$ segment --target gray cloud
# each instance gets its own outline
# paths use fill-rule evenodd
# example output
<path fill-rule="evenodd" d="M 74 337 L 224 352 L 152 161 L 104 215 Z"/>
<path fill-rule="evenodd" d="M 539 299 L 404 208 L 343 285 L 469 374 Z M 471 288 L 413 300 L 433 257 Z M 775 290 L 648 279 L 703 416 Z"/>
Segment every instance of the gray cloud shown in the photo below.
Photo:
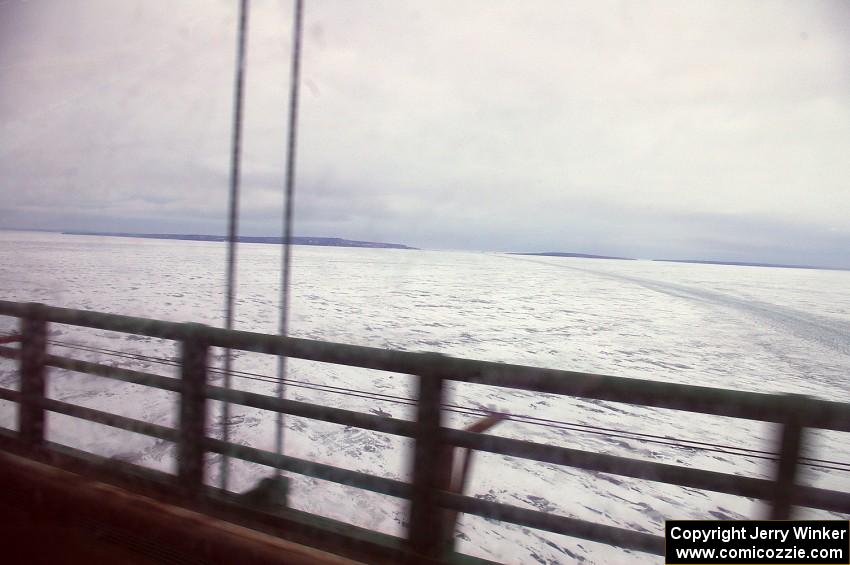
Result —
<path fill-rule="evenodd" d="M 396 241 L 424 247 L 559 250 L 638 255 L 818 263 L 848 266 L 850 149 L 850 5 L 842 2 L 596 2 L 436 1 L 432 2 L 307 0 L 296 212 L 298 233 Z M 0 225 L 12 227 L 112 229 L 223 233 L 225 226 L 236 3 L 223 0 L 186 0 L 166 5 L 132 0 L 34 0 L 0 5 Z M 253 1 L 247 89 L 242 216 L 243 233 L 262 236 L 279 232 L 283 173 L 291 2 Z"/>

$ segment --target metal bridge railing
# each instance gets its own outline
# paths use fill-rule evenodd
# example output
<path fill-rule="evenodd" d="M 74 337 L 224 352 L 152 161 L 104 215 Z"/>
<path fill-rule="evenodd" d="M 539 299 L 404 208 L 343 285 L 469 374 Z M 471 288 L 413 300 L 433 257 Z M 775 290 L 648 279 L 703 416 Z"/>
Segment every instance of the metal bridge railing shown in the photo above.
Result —
<path fill-rule="evenodd" d="M 406 540 L 362 530 L 317 517 L 263 518 L 264 522 L 287 527 L 325 546 L 332 543 L 343 553 L 356 541 L 373 555 L 431 563 L 480 563 L 485 562 L 455 552 L 445 526 L 449 511 L 462 512 L 644 552 L 663 554 L 663 538 L 655 535 L 527 509 L 441 490 L 440 466 L 434 464 L 447 445 L 762 500 L 771 503 L 770 519 L 787 519 L 794 505 L 850 514 L 850 494 L 795 484 L 795 477 L 807 427 L 850 432 L 850 405 L 792 395 L 764 394 L 453 358 L 435 354 L 402 352 L 93 312 L 0 301 L 0 315 L 20 317 L 21 348 L 0 347 L 0 356 L 20 360 L 21 391 L 0 388 L 0 399 L 20 403 L 18 432 L 0 435 L 0 448 L 48 455 L 63 464 L 96 459 L 84 453 L 46 442 L 44 424 L 46 410 L 170 441 L 177 443 L 177 477 L 145 471 L 168 491 L 224 514 L 239 514 L 241 520 L 251 520 L 251 511 L 234 510 L 232 495 L 205 485 L 203 457 L 209 452 L 410 500 L 409 526 Z M 567 448 L 447 428 L 442 425 L 443 384 L 449 380 L 769 422 L 781 423 L 780 453 L 774 480 L 760 479 Z M 415 422 L 212 386 L 207 381 L 209 347 L 220 347 L 413 375 L 419 380 Z M 412 483 L 366 474 L 207 437 L 205 428 L 207 399 L 414 438 Z M 180 379 L 48 354 L 47 343 L 49 322 L 177 340 L 181 345 Z M 46 398 L 45 394 L 46 367 L 55 367 L 180 393 L 179 426 L 170 428 Z M 87 468 L 118 468 L 118 463 L 101 458 Z M 128 473 L 127 463 L 118 470 Z"/>

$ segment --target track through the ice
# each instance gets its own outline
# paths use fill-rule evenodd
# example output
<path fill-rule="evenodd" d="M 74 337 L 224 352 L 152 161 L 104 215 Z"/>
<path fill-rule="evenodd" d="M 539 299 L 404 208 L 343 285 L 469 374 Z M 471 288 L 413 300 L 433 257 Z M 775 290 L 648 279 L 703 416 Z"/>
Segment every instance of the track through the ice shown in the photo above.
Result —
<path fill-rule="evenodd" d="M 776 328 L 781 328 L 798 338 L 819 344 L 845 356 L 850 356 L 850 323 L 806 312 L 796 309 L 752 299 L 744 299 L 723 293 L 671 282 L 648 279 L 634 276 L 532 259 L 509 256 L 510 258 L 552 267 L 573 270 L 617 281 L 635 284 L 654 291 L 672 296 L 733 310 L 740 314 L 758 318 Z"/>

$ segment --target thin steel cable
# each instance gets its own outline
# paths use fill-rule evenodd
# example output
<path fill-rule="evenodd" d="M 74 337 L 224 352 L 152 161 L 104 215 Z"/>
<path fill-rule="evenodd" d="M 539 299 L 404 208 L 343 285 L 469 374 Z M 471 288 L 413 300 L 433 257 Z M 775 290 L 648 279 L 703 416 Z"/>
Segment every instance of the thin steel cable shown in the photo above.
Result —
<path fill-rule="evenodd" d="M 732 446 L 694 440 L 684 440 L 675 438 L 668 436 L 662 436 L 638 432 L 626 431 L 586 424 L 571 422 L 566 422 L 526 415 L 517 415 L 511 414 L 510 419 L 523 421 L 530 424 L 568 429 L 574 427 L 578 427 L 595 431 L 592 433 L 598 433 L 605 434 L 609 432 L 616 434 L 628 434 L 628 436 L 620 435 L 614 437 L 633 439 L 652 438 L 658 440 L 666 440 L 682 442 L 699 445 L 758 454 L 773 455 L 777 455 L 775 452 Z M 461 407 L 448 404 L 442 406 L 447 406 L 461 408 Z"/>
<path fill-rule="evenodd" d="M 667 437 L 613 429 L 577 423 L 565 422 L 515 414 L 505 414 L 509 419 L 517 422 L 598 435 L 613 438 L 649 442 L 673 447 L 721 453 L 729 455 L 755 458 L 775 461 L 777 453 L 773 452 Z M 415 399 L 319 384 L 290 379 L 286 379 L 286 385 L 348 396 L 413 406 L 417 403 Z M 148 360 L 175 366 L 179 365 L 179 360 L 141 355 L 53 340 L 47 340 L 52 344 L 79 350 L 102 353 L 137 360 Z M 827 465 L 842 465 L 850 467 L 850 462 L 833 461 L 806 457 L 801 457 L 801 464 L 813 467 L 845 471 L 850 470 Z M 489 413 L 483 409 L 447 404 L 442 404 L 444 410 L 467 416 L 481 417 Z M 233 371 L 234 377 L 273 384 L 279 382 L 274 377 L 243 371 Z M 209 367 L 210 372 L 223 373 L 220 369 Z M 667 441 L 655 441 L 643 438 L 653 438 Z M 734 451 L 743 451 L 749 453 L 738 453 Z M 802 461 L 810 461 L 814 463 L 806 463 Z M 826 464 L 819 465 L 813 462 Z"/>
<path fill-rule="evenodd" d="M 566 423 L 562 426 L 526 421 L 527 416 L 517 415 L 507 415 L 507 419 L 521 423 L 533 424 L 580 433 L 604 436 L 606 440 L 619 439 L 638 441 L 663 445 L 677 449 L 684 449 L 724 454 L 731 456 L 755 458 L 774 462 L 778 460 L 775 453 L 750 449 L 730 447 L 730 449 L 748 451 L 752 453 L 744 453 L 722 449 L 714 448 L 704 442 L 697 442 L 705 445 L 690 445 L 686 443 L 675 443 L 675 438 L 669 438 L 674 441 L 662 441 L 632 437 L 621 433 L 609 433 L 583 429 L 577 424 L 573 427 Z M 286 385 L 293 388 L 302 388 L 319 392 L 338 394 L 350 397 L 414 406 L 416 401 L 406 402 L 402 399 L 384 398 L 368 392 L 351 390 L 333 390 L 338 387 L 326 387 L 322 385 L 287 379 Z M 805 457 L 800 457 L 800 464 L 813 468 L 850 472 L 850 462 L 831 461 Z M 453 407 L 449 405 L 442 405 L 443 410 L 465 416 L 478 418 L 488 416 L 488 412 L 466 407 Z M 272 384 L 278 381 L 272 377 L 254 377 L 241 374 L 237 371 L 232 375 L 237 378 Z M 210 371 L 221 373 L 218 369 L 210 368 Z M 678 440 L 684 442 L 690 442 L 694 440 Z M 763 453 L 766 455 L 757 455 L 753 453 Z"/>
<path fill-rule="evenodd" d="M 239 8 L 239 16 L 237 40 L 237 50 L 234 86 L 233 115 L 228 228 L 226 299 L 225 318 L 225 328 L 229 330 L 233 328 L 236 287 L 239 203 L 242 125 L 245 57 L 249 0 L 241 0 Z M 222 405 L 222 438 L 225 442 L 229 441 L 230 403 L 225 401 Z M 224 388 L 231 388 L 232 357 L 230 349 L 224 349 Z M 226 491 L 228 484 L 228 470 L 229 458 L 227 454 L 223 454 L 220 463 L 220 488 Z"/>
<path fill-rule="evenodd" d="M 326 392 L 411 406 L 415 406 L 416 402 L 414 399 L 364 391 L 355 390 L 290 379 L 285 379 L 285 385 L 294 387 L 310 389 L 322 392 Z M 159 357 L 151 357 L 140 354 L 112 350 L 48 340 L 48 343 L 62 347 L 92 353 L 99 353 L 136 361 L 148 361 L 176 367 L 180 365 L 179 360 Z M 243 379 L 274 384 L 278 382 L 275 377 L 245 371 L 231 370 L 232 377 Z M 210 373 L 223 374 L 222 370 L 215 367 L 207 367 Z"/>
<path fill-rule="evenodd" d="M 505 414 L 511 419 L 525 423 L 561 428 L 582 428 L 578 431 L 591 430 L 615 437 L 636 440 L 647 438 L 678 442 L 677 446 L 698 448 L 699 445 L 766 455 L 778 455 L 773 452 L 691 440 L 678 439 L 673 437 L 626 431 L 573 422 L 566 422 L 519 414 Z M 416 405 L 415 398 L 402 397 L 380 393 L 306 382 L 293 379 L 284 379 L 287 384 L 300 385 L 307 388 L 346 395 L 355 396 L 407 405 Z M 53 340 L 48 340 L 53 344 L 74 349 L 103 353 L 135 360 L 153 361 L 169 365 L 179 365 L 179 360 L 113 350 Z M 240 378 L 273 384 L 279 382 L 273 377 L 257 373 L 233 370 L 233 375 Z M 441 406 L 448 411 L 467 413 L 475 416 L 488 414 L 488 409 L 463 406 L 446 403 Z M 210 372 L 223 373 L 220 369 L 209 367 Z M 697 444 L 691 446 L 680 443 Z"/>
<path fill-rule="evenodd" d="M 677 438 L 606 428 L 573 422 L 565 422 L 517 414 L 504 414 L 511 420 L 523 423 L 584 433 L 593 433 L 613 438 L 659 443 L 673 447 L 715 452 L 744 457 L 752 457 L 775 461 L 777 453 L 773 452 Z M 416 404 L 416 399 L 410 398 L 306 382 L 293 379 L 285 379 L 286 385 L 298 388 L 302 388 L 354 397 L 412 406 Z M 134 360 L 152 361 L 167 365 L 178 366 L 180 360 L 152 356 L 54 340 L 48 340 L 52 345 L 96 353 L 101 353 Z M 442 404 L 444 410 L 462 415 L 480 417 L 491 413 L 485 409 L 449 404 Z M 274 377 L 246 371 L 233 371 L 234 377 L 273 384 L 279 382 Z M 808 457 L 800 457 L 801 461 L 819 462 L 829 465 L 842 465 L 850 467 L 850 462 L 833 461 Z M 850 471 L 846 469 L 810 463 L 801 463 L 808 466 L 843 471 Z M 220 369 L 210 368 L 211 372 L 222 374 Z M 653 438 L 666 441 L 661 442 L 643 438 Z M 750 454 L 761 454 L 767 457 Z M 748 453 L 735 453 L 741 451 Z"/>
<path fill-rule="evenodd" d="M 290 89 L 286 164 L 285 197 L 282 229 L 283 230 L 281 266 L 279 334 L 286 337 L 289 331 L 289 323 L 293 222 L 297 136 L 298 99 L 300 75 L 300 57 L 303 21 L 303 0 L 295 0 L 292 32 L 293 38 L 290 68 Z M 278 381 L 276 395 L 279 399 L 284 397 L 284 381 L 287 370 L 287 357 L 278 355 L 277 377 Z M 283 455 L 283 414 L 278 411 L 276 419 L 275 453 Z M 275 469 L 276 477 L 281 475 L 281 469 Z"/>
<path fill-rule="evenodd" d="M 677 440 L 681 442 L 697 443 L 702 445 L 688 445 L 684 443 L 676 443 L 676 438 L 629 432 L 574 423 L 552 421 L 534 422 L 535 417 L 519 415 L 508 415 L 509 419 L 522 423 L 533 424 L 581 433 L 601 435 L 608 439 L 615 438 L 661 444 L 676 448 L 714 452 L 732 456 L 749 457 L 772 461 L 776 460 L 776 453 L 688 440 Z M 355 390 L 288 379 L 287 386 L 374 400 L 413 406 L 417 402 L 413 399 Z M 835 470 L 849 472 L 850 468 L 834 467 L 829 465 L 842 465 L 849 467 L 849 463 L 801 457 L 801 464 L 816 468 Z M 473 408 L 447 404 L 442 407 L 447 411 L 470 417 L 485 417 L 489 412 Z M 234 370 L 234 377 L 266 383 L 278 382 L 273 377 Z M 666 439 L 672 441 L 656 441 L 632 437 L 623 433 L 645 436 L 652 438 Z M 177 361 L 161 358 L 148 358 L 170 365 L 177 365 Z M 135 354 L 125 354 L 117 352 L 113 355 L 133 359 Z M 210 368 L 211 372 L 221 373 L 220 369 Z M 605 432 L 593 431 L 593 428 L 611 431 Z M 74 349 L 88 350 L 89 348 L 70 347 Z M 765 454 L 765 456 L 753 455 L 757 453 Z M 737 451 L 747 451 L 751 453 L 741 453 Z M 144 359 L 144 355 L 138 355 Z M 814 462 L 825 463 L 823 465 Z"/>

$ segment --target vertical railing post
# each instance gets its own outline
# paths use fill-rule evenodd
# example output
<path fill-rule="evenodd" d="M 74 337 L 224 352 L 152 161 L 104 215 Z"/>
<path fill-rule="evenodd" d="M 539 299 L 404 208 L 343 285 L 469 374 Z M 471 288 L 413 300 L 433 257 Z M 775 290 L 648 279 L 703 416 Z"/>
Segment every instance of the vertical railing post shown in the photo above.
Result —
<path fill-rule="evenodd" d="M 798 461 L 802 452 L 804 438 L 803 413 L 806 407 L 806 398 L 798 395 L 788 395 L 785 399 L 784 413 L 781 431 L 779 435 L 779 459 L 777 463 L 771 509 L 769 513 L 769 520 L 789 520 L 792 512 L 795 484 L 798 468 Z"/>
<path fill-rule="evenodd" d="M 188 332 L 181 342 L 181 389 L 178 452 L 178 481 L 187 494 L 195 495 L 201 492 L 204 482 L 204 448 L 206 417 L 206 391 L 208 351 L 209 347 L 204 336 L 204 326 L 200 324 L 187 324 Z"/>
<path fill-rule="evenodd" d="M 20 319 L 21 347 L 20 368 L 19 366 L 21 399 L 19 409 L 19 436 L 22 441 L 33 447 L 41 446 L 44 442 L 45 413 L 42 404 L 45 394 L 46 385 L 45 378 L 45 369 L 47 338 L 47 323 L 45 319 L 42 304 L 30 303 L 27 307 L 26 316 Z"/>
<path fill-rule="evenodd" d="M 440 488 L 442 451 L 440 439 L 441 419 L 441 411 L 444 383 L 444 377 L 427 368 L 418 377 L 417 426 L 415 440 L 413 463 L 413 492 L 411 500 L 408 541 L 412 550 L 423 555 L 438 556 L 444 551 L 442 520 L 444 514 L 436 501 L 436 492 Z"/>

